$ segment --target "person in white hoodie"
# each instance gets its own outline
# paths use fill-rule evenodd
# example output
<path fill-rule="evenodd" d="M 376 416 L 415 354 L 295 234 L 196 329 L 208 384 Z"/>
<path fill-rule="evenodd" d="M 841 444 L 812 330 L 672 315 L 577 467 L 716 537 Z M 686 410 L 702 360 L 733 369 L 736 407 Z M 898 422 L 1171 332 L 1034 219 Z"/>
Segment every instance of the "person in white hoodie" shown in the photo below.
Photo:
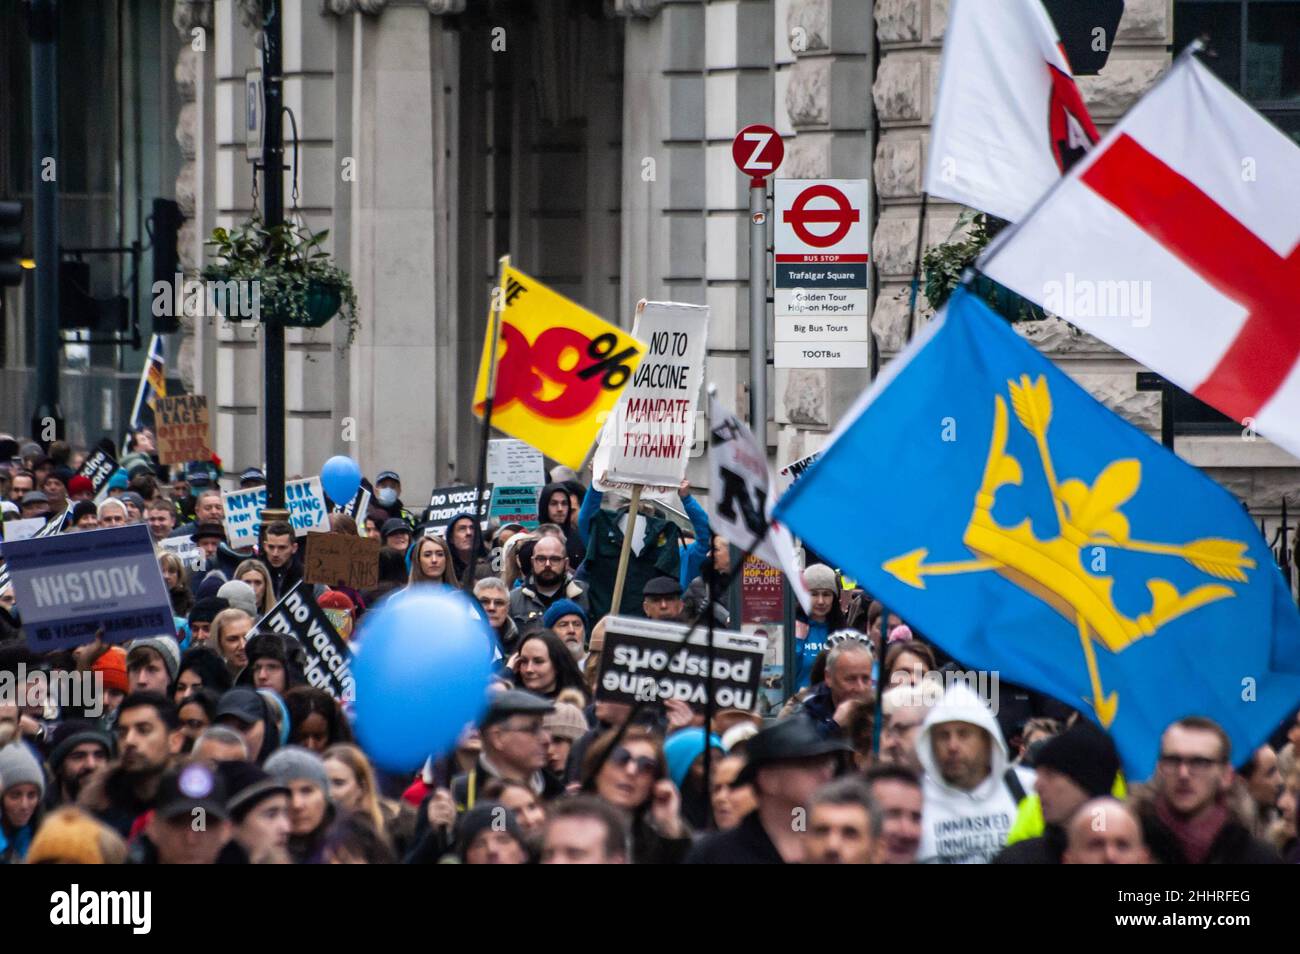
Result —
<path fill-rule="evenodd" d="M 1003 848 L 1017 812 L 1017 805 L 1034 786 L 1033 770 L 1008 766 L 1007 748 L 996 720 L 983 700 L 963 681 L 952 684 L 924 719 L 917 741 L 917 755 L 924 770 L 922 834 L 916 861 L 923 863 L 986 863 Z"/>

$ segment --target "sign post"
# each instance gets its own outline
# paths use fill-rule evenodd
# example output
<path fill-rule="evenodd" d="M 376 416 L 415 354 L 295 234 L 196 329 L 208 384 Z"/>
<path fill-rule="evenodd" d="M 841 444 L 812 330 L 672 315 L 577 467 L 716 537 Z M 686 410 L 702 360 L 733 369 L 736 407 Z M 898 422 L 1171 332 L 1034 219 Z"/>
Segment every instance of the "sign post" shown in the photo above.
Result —
<path fill-rule="evenodd" d="M 870 363 L 869 329 L 869 189 L 866 180 L 813 180 L 779 179 L 774 183 L 774 316 L 775 326 L 774 363 L 776 367 L 868 367 Z"/>
<path fill-rule="evenodd" d="M 777 131 L 767 125 L 753 124 L 742 129 L 734 139 L 732 148 L 733 160 L 742 173 L 750 177 L 750 336 L 751 382 L 750 425 L 766 447 L 767 390 L 766 289 L 766 178 L 775 172 L 784 157 L 784 144 Z"/>

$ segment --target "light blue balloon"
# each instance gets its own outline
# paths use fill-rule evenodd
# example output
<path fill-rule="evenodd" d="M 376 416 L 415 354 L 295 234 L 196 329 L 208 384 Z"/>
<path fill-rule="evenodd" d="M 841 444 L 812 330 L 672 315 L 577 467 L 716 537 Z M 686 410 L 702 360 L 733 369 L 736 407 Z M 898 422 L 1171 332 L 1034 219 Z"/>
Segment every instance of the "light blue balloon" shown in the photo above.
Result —
<path fill-rule="evenodd" d="M 328 459 L 321 469 L 321 482 L 324 490 L 334 504 L 343 505 L 349 503 L 356 494 L 361 484 L 362 474 L 358 464 L 350 457 L 339 455 Z"/>
<path fill-rule="evenodd" d="M 375 764 L 394 773 L 417 769 L 429 755 L 436 757 L 451 749 L 467 725 L 479 721 L 485 709 L 495 636 L 467 596 L 458 590 L 438 584 L 420 584 L 393 595 L 364 617 L 352 669 L 355 682 L 354 727 L 360 745 Z"/>

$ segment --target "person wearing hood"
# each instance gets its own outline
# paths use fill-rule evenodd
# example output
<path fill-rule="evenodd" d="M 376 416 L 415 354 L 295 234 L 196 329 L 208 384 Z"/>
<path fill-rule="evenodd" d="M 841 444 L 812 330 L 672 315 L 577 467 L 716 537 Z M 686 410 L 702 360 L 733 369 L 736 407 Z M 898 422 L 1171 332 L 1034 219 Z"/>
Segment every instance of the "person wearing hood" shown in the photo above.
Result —
<path fill-rule="evenodd" d="M 413 514 L 406 509 L 400 498 L 401 490 L 400 476 L 394 471 L 386 470 L 380 472 L 375 480 L 372 507 L 383 511 L 390 518 L 399 518 L 413 527 L 416 522 Z"/>
<path fill-rule="evenodd" d="M 290 688 L 305 683 L 302 666 L 303 649 L 297 641 L 278 633 L 258 633 L 249 639 L 245 648 L 247 664 L 235 680 L 235 686 L 250 686 L 256 689 L 269 688 L 283 697 Z"/>
<path fill-rule="evenodd" d="M 289 788 L 289 805 L 290 833 L 288 844 L 289 855 L 296 864 L 320 864 L 326 835 L 335 817 L 335 809 L 331 799 L 328 775 L 323 760 L 314 753 L 296 746 L 288 746 L 278 751 L 264 762 L 265 771 L 270 778 Z"/>
<path fill-rule="evenodd" d="M 1004 847 L 1018 807 L 1036 781 L 1032 769 L 1008 766 L 1007 748 L 997 722 L 982 699 L 965 682 L 955 682 L 927 714 L 917 739 L 917 755 L 925 772 L 923 780 L 924 806 L 921 843 L 917 858 L 920 863 L 986 863 Z"/>
<path fill-rule="evenodd" d="M 471 573 L 475 581 L 493 576 L 490 558 L 474 516 L 468 513 L 455 516 L 447 527 L 446 536 L 451 552 L 455 576 L 458 581 L 466 580 L 466 573 Z"/>
<path fill-rule="evenodd" d="M 530 558 L 531 572 L 522 585 L 511 593 L 509 613 L 523 639 L 544 628 L 543 618 L 550 606 L 560 600 L 570 600 L 590 617 L 587 586 L 574 579 L 569 567 L 563 541 L 555 536 L 545 536 L 535 541 Z"/>
<path fill-rule="evenodd" d="M 795 651 L 797 662 L 794 690 L 797 692 L 810 686 L 813 666 L 825 646 L 826 637 L 846 626 L 840 603 L 840 591 L 836 572 L 830 567 L 821 563 L 808 566 L 803 573 L 804 582 L 811 595 L 811 611 L 806 615 L 801 608 L 796 611 L 795 638 Z"/>
<path fill-rule="evenodd" d="M 1043 835 L 1009 844 L 991 860 L 998 864 L 1060 864 L 1069 840 L 1067 827 L 1070 820 L 1084 803 L 1110 793 L 1120 766 L 1118 754 L 1112 741 L 1104 731 L 1081 717 L 1069 730 L 1046 741 L 1039 750 L 1034 762 L 1036 775 L 1034 786 L 1040 803 L 1044 827 Z"/>
<path fill-rule="evenodd" d="M 538 518 L 540 522 L 553 524 L 561 528 L 565 535 L 565 550 L 571 567 L 578 567 L 585 557 L 586 549 L 574 527 L 576 516 L 573 510 L 570 492 L 565 482 L 552 482 L 543 487 L 538 499 Z"/>
<path fill-rule="evenodd" d="M 46 781 L 40 762 L 30 748 L 22 741 L 14 741 L 0 749 L 0 864 L 20 863 L 24 859 L 36 831 L 40 826 L 43 814 L 42 801 L 45 793 Z"/>
<path fill-rule="evenodd" d="M 245 686 L 239 686 L 227 691 L 220 699 L 215 716 L 215 724 L 232 729 L 243 738 L 252 762 L 263 765 L 268 757 L 279 748 L 279 733 L 274 716 L 264 698 L 253 689 Z"/>
<path fill-rule="evenodd" d="M 703 760 L 705 732 L 702 727 L 689 727 L 672 733 L 664 740 L 663 749 L 668 768 L 668 775 L 680 793 L 682 816 L 695 832 L 709 829 L 709 794 L 706 790 L 703 769 Z M 717 735 L 709 734 L 708 739 L 709 748 L 716 750 L 712 755 L 712 761 L 715 768 L 725 755 L 721 740 Z"/>

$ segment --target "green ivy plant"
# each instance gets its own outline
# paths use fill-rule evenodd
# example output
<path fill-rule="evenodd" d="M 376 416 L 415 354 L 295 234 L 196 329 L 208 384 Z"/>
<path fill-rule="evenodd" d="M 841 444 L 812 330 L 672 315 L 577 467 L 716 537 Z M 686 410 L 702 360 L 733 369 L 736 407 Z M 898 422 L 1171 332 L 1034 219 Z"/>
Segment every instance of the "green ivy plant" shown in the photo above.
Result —
<path fill-rule="evenodd" d="M 289 323 L 299 323 L 306 319 L 308 294 L 312 285 L 336 291 L 341 299 L 340 314 L 348 325 L 347 346 L 354 342 L 359 323 L 355 291 L 348 273 L 337 266 L 321 245 L 329 234 L 329 229 L 315 233 L 290 221 L 269 228 L 256 216 L 233 229 L 215 228 L 206 244 L 212 248 L 216 260 L 203 269 L 203 278 L 218 281 L 255 281 L 259 283 L 261 307 L 264 320 L 273 316 Z"/>
<path fill-rule="evenodd" d="M 928 248 L 923 257 L 924 278 L 923 288 L 927 299 L 936 310 L 942 307 L 960 284 L 967 269 L 972 268 L 988 243 L 1007 223 L 977 211 L 966 209 L 960 215 L 947 243 Z M 1048 315 L 1043 309 L 983 275 L 978 273 L 972 282 L 972 290 L 1011 323 L 1044 319 Z M 953 239 L 967 229 L 964 236 Z"/>

